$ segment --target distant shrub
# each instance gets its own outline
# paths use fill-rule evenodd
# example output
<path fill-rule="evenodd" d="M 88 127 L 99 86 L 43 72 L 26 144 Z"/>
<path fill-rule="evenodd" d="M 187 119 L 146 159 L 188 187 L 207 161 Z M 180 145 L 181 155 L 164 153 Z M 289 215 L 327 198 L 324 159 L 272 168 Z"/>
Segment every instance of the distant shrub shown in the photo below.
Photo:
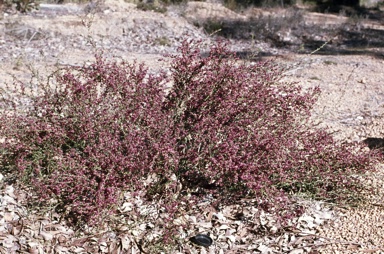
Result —
<path fill-rule="evenodd" d="M 0 1 L 0 10 L 3 9 L 9 9 L 14 8 L 18 11 L 24 13 L 28 12 L 32 10 L 40 8 L 39 7 L 40 1 L 38 0 L 3 0 L 5 1 Z"/>
<path fill-rule="evenodd" d="M 144 11 L 152 11 L 161 13 L 165 13 L 167 11 L 166 7 L 163 6 L 159 4 L 151 3 L 149 3 L 141 2 L 137 4 L 137 9 Z"/>
<path fill-rule="evenodd" d="M 249 63 L 240 61 L 221 43 L 214 45 L 207 57 L 202 57 L 197 43 L 184 41 L 180 49 L 180 54 L 173 57 L 170 77 L 163 74 L 150 74 L 143 65 L 108 62 L 99 55 L 91 66 L 75 67 L 57 73 L 53 82 L 43 85 L 39 95 L 31 96 L 27 86 L 23 84 L 12 93 L 19 93 L 17 97 L 4 95 L 0 120 L 0 137 L 5 137 L 1 144 L 1 167 L 20 176 L 24 182 L 33 186 L 43 201 L 53 197 L 69 208 L 73 217 L 80 221 L 95 222 L 108 208 L 112 211 L 122 191 L 145 190 L 149 199 L 158 197 L 159 192 L 167 204 L 166 212 L 177 213 L 178 204 L 182 199 L 175 200 L 171 192 L 164 191 L 164 185 L 181 183 L 185 194 L 193 192 L 196 196 L 211 194 L 217 204 L 232 203 L 245 196 L 254 197 L 261 208 L 285 218 L 298 211 L 294 206 L 289 206 L 291 194 L 302 193 L 315 198 L 345 201 L 357 196 L 362 187 L 356 175 L 372 169 L 376 154 L 363 152 L 358 144 L 338 144 L 325 131 L 312 129 L 309 121 L 310 111 L 319 93 L 318 87 L 304 92 L 298 85 L 280 81 L 282 77 L 280 68 L 272 62 Z M 144 185 L 143 180 L 154 173 L 159 178 L 150 185 Z M 173 82 L 172 88 L 166 92 L 168 78 Z"/>
<path fill-rule="evenodd" d="M 195 25 L 199 27 L 203 27 L 207 33 L 212 34 L 210 33 L 230 39 L 250 40 L 265 41 L 271 43 L 275 46 L 279 46 L 286 45 L 284 39 L 281 35 L 290 30 L 293 26 L 297 28 L 296 30 L 303 29 L 304 16 L 303 11 L 292 8 L 287 8 L 283 13 L 277 14 L 264 14 L 262 13 L 254 15 L 247 20 L 230 20 L 210 18 L 202 21 L 195 21 Z"/>
<path fill-rule="evenodd" d="M 224 3 L 227 6 L 232 9 L 246 8 L 249 7 L 254 6 L 267 8 L 280 7 L 282 8 L 291 6 L 295 4 L 296 4 L 296 0 L 225 0 Z"/>

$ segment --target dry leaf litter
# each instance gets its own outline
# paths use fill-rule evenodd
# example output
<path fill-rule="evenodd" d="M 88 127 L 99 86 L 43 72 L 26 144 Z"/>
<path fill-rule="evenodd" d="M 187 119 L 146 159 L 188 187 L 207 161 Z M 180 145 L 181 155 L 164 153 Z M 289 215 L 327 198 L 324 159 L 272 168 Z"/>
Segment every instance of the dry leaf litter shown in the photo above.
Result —
<path fill-rule="evenodd" d="M 300 200 L 296 201 L 306 207 L 306 211 L 302 216 L 291 221 L 291 226 L 287 227 L 282 231 L 277 228 L 276 220 L 271 216 L 256 209 L 251 199 L 245 199 L 236 205 L 226 206 L 219 210 L 212 207 L 209 201 L 204 200 L 193 209 L 173 221 L 174 225 L 180 225 L 179 234 L 179 246 L 175 246 L 171 253 L 288 253 L 292 254 L 309 253 L 357 253 L 361 251 L 365 253 L 381 253 L 383 241 L 383 215 L 382 196 L 373 195 L 369 206 L 353 209 L 333 208 L 322 202 Z M 17 190 L 2 180 L 3 190 L 0 198 L 1 202 L 0 253 L 158 253 L 152 244 L 165 232 L 160 228 L 156 228 L 154 221 L 161 219 L 161 201 L 145 205 L 140 197 L 132 197 L 129 192 L 124 194 L 124 201 L 120 206 L 116 215 L 108 217 L 102 226 L 95 228 L 86 228 L 76 232 L 52 209 L 45 212 L 32 209 L 27 210 L 25 200 L 30 191 L 21 189 Z M 208 233 L 215 242 L 211 247 L 203 248 L 190 243 L 188 239 L 197 233 Z M 132 210 L 138 211 L 140 215 L 136 218 L 129 215 Z M 182 225 L 188 225 L 188 230 L 183 229 Z M 383 184 L 382 178 L 376 181 Z M 365 220 L 369 217 L 375 220 Z M 380 177 L 384 176 L 383 170 Z"/>
<path fill-rule="evenodd" d="M 183 35 L 209 40 L 206 34 L 192 25 L 177 12 L 165 14 L 138 11 L 134 5 L 116 1 L 106 1 L 107 8 L 92 13 L 98 6 L 88 5 L 83 9 L 68 4 L 65 10 L 47 5 L 34 16 L 10 16 L 1 22 L 2 33 L 0 44 L 5 53 L 1 55 L 1 69 L 12 75 L 22 78 L 26 75 L 22 68 L 27 67 L 29 62 L 37 63 L 36 69 L 49 64 L 63 66 L 81 64 L 92 56 L 88 46 L 92 42 L 109 50 L 111 55 L 150 62 L 150 67 L 158 67 L 159 54 L 173 52 Z M 179 246 L 175 246 L 171 253 L 286 253 L 294 254 L 309 253 L 384 253 L 383 208 L 383 192 L 370 193 L 370 200 L 366 206 L 357 208 L 340 208 L 321 202 L 297 200 L 308 209 L 301 217 L 292 220 L 291 226 L 280 232 L 273 217 L 254 208 L 253 200 L 242 200 L 240 204 L 216 209 L 206 200 L 174 221 L 174 225 L 180 225 L 179 236 Z M 6 175 L 0 175 L 1 180 L 0 203 L 0 253 L 158 253 L 152 243 L 164 233 L 163 229 L 155 227 L 154 220 L 161 220 L 161 201 L 146 205 L 140 197 L 133 197 L 126 192 L 116 215 L 108 217 L 98 228 L 84 228 L 74 231 L 54 209 L 28 209 L 26 199 L 31 192 L 8 181 Z M 290 74 L 291 78 L 309 86 L 320 85 L 324 92 L 319 102 L 324 108 L 315 109 L 314 115 L 325 125 L 338 132 L 340 139 L 357 141 L 370 135 L 376 136 L 384 134 L 382 130 L 383 122 L 376 119 L 383 113 L 381 88 L 369 86 L 384 81 L 384 77 L 376 71 L 383 67 L 383 62 L 371 61 L 374 65 L 361 64 L 367 61 L 363 56 L 348 56 L 328 57 L 317 56 L 301 63 L 298 70 Z M 196 15 L 201 19 L 208 15 L 236 15 L 221 6 L 209 3 L 190 3 L 185 10 L 185 17 L 191 19 Z M 209 233 L 214 241 L 212 246 L 204 248 L 192 244 L 187 240 L 198 233 Z M 379 173 L 367 177 L 366 182 L 370 181 L 382 191 L 384 170 L 381 166 Z M 257 46 L 260 50 L 274 53 L 284 53 L 283 49 L 273 49 L 263 42 L 258 42 Z M 355 102 L 371 102 L 366 112 L 367 105 L 360 105 L 354 111 L 346 98 L 356 98 Z M 255 47 L 239 43 L 234 47 L 240 51 Z M 138 211 L 141 217 L 132 218 L 133 210 Z M 333 63 L 332 68 L 324 68 L 324 63 Z M 88 40 L 86 34 L 93 35 L 93 41 Z M 298 62 L 296 57 L 292 57 L 292 62 Z M 182 225 L 190 225 L 186 231 Z M 84 15 L 84 11 L 93 15 Z M 43 21 L 48 17 L 50 22 Z M 328 102 L 337 102 L 332 105 Z"/>

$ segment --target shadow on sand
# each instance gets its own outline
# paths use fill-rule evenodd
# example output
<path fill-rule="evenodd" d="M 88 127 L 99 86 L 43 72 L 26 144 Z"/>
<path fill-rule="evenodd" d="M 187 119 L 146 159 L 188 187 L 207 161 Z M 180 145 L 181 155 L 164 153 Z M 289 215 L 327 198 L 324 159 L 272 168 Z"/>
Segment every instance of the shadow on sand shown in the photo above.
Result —
<path fill-rule="evenodd" d="M 355 9 L 355 14 L 342 22 L 334 24 L 328 24 L 307 22 L 303 11 L 298 9 L 292 8 L 283 15 L 265 16 L 252 17 L 245 21 L 241 20 L 207 20 L 203 25 L 208 33 L 214 32 L 218 36 L 228 39 L 253 42 L 261 41 L 269 43 L 271 47 L 278 48 L 290 51 L 296 54 L 308 54 L 320 48 L 316 53 L 322 55 L 369 55 L 380 59 L 384 59 L 384 21 L 384 14 L 382 11 L 359 8 Z M 240 58 L 252 58 L 261 59 L 275 54 L 268 52 L 258 51 L 255 55 L 255 52 L 242 51 L 237 53 Z"/>

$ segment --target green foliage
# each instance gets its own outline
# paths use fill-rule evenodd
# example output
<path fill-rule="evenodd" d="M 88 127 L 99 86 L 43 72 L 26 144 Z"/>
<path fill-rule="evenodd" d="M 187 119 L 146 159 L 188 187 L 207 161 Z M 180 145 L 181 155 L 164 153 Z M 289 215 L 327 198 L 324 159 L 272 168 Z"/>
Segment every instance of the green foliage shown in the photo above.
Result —
<path fill-rule="evenodd" d="M 39 7 L 40 0 L 4 0 L 3 4 L 5 9 L 13 8 L 13 7 L 18 11 L 24 13 L 28 12 L 35 9 L 38 9 Z"/>
<path fill-rule="evenodd" d="M 159 5 L 161 4 L 149 3 L 141 2 L 137 4 L 137 8 L 140 10 L 145 11 L 152 11 L 161 13 L 165 13 L 167 11 L 166 7 Z"/>

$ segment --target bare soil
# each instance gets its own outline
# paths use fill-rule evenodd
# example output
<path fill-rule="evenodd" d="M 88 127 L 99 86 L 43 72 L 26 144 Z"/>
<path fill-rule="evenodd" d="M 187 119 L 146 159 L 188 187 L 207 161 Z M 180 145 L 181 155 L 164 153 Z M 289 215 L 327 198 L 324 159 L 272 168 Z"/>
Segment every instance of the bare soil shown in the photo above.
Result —
<path fill-rule="evenodd" d="M 166 61 L 159 61 L 165 53 L 175 53 L 183 38 L 201 39 L 207 44 L 214 40 L 216 35 L 227 35 L 233 49 L 241 56 L 252 61 L 274 59 L 283 66 L 287 67 L 285 80 L 297 82 L 306 88 L 320 86 L 322 93 L 313 111 L 313 119 L 322 127 L 326 127 L 341 141 L 361 141 L 369 137 L 384 138 L 384 39 L 384 19 L 377 18 L 380 12 L 372 12 L 363 17 L 350 18 L 339 15 L 313 13 L 303 10 L 272 10 L 250 9 L 241 13 L 235 13 L 219 4 L 198 2 L 169 7 L 166 13 L 137 10 L 136 5 L 118 1 L 107 0 L 102 4 L 76 5 L 43 5 L 41 10 L 26 14 L 6 13 L 0 21 L 0 88 L 17 80 L 34 84 L 41 82 L 55 69 L 66 66 L 80 66 L 93 60 L 96 52 L 103 50 L 105 56 L 111 59 L 143 62 L 153 71 L 166 70 L 170 64 Z M 284 234 L 257 238 L 247 238 L 245 225 L 239 225 L 231 216 L 236 206 L 219 213 L 209 213 L 197 219 L 192 216 L 185 218 L 196 224 L 196 232 L 186 232 L 190 234 L 205 231 L 216 233 L 214 246 L 205 249 L 190 245 L 179 247 L 174 253 L 384 253 L 384 192 L 384 167 L 380 166 L 379 171 L 365 178 L 380 187 L 378 193 L 371 193 L 369 203 L 363 207 L 353 208 L 331 207 L 327 204 L 314 202 L 308 205 L 308 213 L 299 220 L 302 226 Z M 126 228 L 121 230 L 85 231 L 77 234 L 57 217 L 39 212 L 26 211 L 24 200 L 28 190 L 16 190 L 6 182 L 2 182 L 0 217 L 0 253 L 139 253 L 145 251 L 135 239 L 135 234 Z M 261 29 L 260 33 L 250 37 L 245 31 L 239 32 L 234 30 L 254 26 L 256 21 L 249 17 L 258 17 L 258 23 L 269 26 L 271 30 Z M 209 35 L 201 26 L 205 20 L 216 22 L 225 34 Z M 213 216 L 218 218 L 219 224 L 214 226 L 211 222 Z M 252 214 L 252 206 L 248 206 L 249 214 Z"/>

